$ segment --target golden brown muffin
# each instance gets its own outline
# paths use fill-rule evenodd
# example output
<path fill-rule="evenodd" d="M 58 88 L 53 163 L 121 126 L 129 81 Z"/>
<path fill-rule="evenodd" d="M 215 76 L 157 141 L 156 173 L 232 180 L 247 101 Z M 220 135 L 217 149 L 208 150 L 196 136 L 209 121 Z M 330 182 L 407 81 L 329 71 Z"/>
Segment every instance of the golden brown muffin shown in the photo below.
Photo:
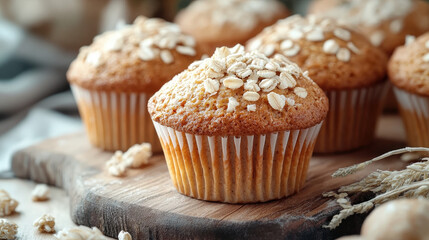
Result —
<path fill-rule="evenodd" d="M 409 43 L 405 46 L 397 48 L 389 62 L 388 69 L 389 78 L 394 86 L 394 91 L 397 98 L 402 118 L 407 132 L 408 144 L 412 146 L 424 146 L 429 147 L 429 112 L 428 114 L 429 105 L 429 32 L 417 38 L 414 42 Z"/>
<path fill-rule="evenodd" d="M 357 29 L 370 39 L 372 43 L 385 51 L 388 55 L 392 54 L 395 48 L 404 44 L 406 35 L 411 35 L 418 36 L 429 31 L 429 3 L 422 0 L 316 0 L 311 4 L 308 12 L 312 14 L 315 13 L 337 19 L 339 23 Z"/>
<path fill-rule="evenodd" d="M 235 203 L 240 202 L 259 202 L 280 198 L 297 192 L 304 184 L 308 164 L 319 128 L 328 111 L 328 102 L 323 92 L 297 65 L 280 55 L 269 58 L 258 52 L 246 53 L 241 45 L 229 49 L 225 47 L 217 49 L 212 57 L 192 64 L 189 68 L 164 85 L 149 101 L 148 108 L 160 138 L 173 181 L 178 191 L 186 195 L 200 199 Z M 179 172 L 186 172 L 191 174 L 180 177 Z"/>
<path fill-rule="evenodd" d="M 204 49 L 206 54 L 212 54 L 216 47 L 226 46 L 231 47 L 238 43 L 243 44 L 249 39 L 259 33 L 264 28 L 289 15 L 289 11 L 280 3 L 276 0 L 200 0 L 193 2 L 186 8 L 179 12 L 175 20 L 185 32 L 195 37 Z"/>
<path fill-rule="evenodd" d="M 153 146 L 154 151 L 161 151 L 160 145 L 146 109 L 147 101 L 153 93 L 157 91 L 164 83 L 170 80 L 173 76 L 187 68 L 189 64 L 200 57 L 201 53 L 194 40 L 191 36 L 182 33 L 178 26 L 160 19 L 150 19 L 143 17 L 138 17 L 133 24 L 121 29 L 105 33 L 96 37 L 90 46 L 82 48 L 78 56 L 71 65 L 67 73 L 67 77 L 71 85 L 78 103 L 79 109 L 91 141 L 96 146 L 108 150 L 126 150 L 134 144 L 144 142 L 150 142 Z"/>
<path fill-rule="evenodd" d="M 330 99 L 330 112 L 322 128 L 316 148 L 316 152 L 335 152 L 351 150 L 367 144 L 371 141 L 383 96 L 385 81 L 387 57 L 382 51 L 375 47 L 362 35 L 339 25 L 333 19 L 311 16 L 304 18 L 297 15 L 279 21 L 265 30 L 247 43 L 247 50 L 259 50 L 268 56 L 275 54 L 282 54 L 300 66 L 327 94 Z"/>

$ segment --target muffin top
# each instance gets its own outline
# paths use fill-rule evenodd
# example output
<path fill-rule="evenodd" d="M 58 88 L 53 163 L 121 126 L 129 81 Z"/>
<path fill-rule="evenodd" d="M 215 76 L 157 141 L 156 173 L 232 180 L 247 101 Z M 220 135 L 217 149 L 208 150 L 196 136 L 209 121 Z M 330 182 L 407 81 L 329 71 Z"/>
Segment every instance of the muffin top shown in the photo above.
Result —
<path fill-rule="evenodd" d="M 414 93 L 426 96 L 429 96 L 429 33 L 426 33 L 407 45 L 397 48 L 394 53 L 389 62 L 388 69 L 389 78 L 394 85 L 398 87 Z"/>
<path fill-rule="evenodd" d="M 377 82 L 385 79 L 387 59 L 386 55 L 381 51 L 375 47 L 362 35 L 339 25 L 333 19 L 311 16 L 304 18 L 298 15 L 295 15 L 279 21 L 275 24 L 267 28 L 254 38 L 249 41 L 246 47 L 250 50 L 259 50 L 268 56 L 278 53 L 283 54 L 297 64 L 304 70 L 309 72 L 309 77 L 315 81 L 323 90 L 338 90 L 351 89 L 369 86 Z"/>
<path fill-rule="evenodd" d="M 421 0 L 319 0 L 313 2 L 309 9 L 309 13 L 315 13 L 335 18 L 341 24 L 358 29 L 367 36 L 374 45 L 378 46 L 388 54 L 392 54 L 395 48 L 403 44 L 405 40 L 405 35 L 419 35 L 429 31 L 429 3 Z"/>
<path fill-rule="evenodd" d="M 322 90 L 296 65 L 281 55 L 276 55 L 271 59 L 258 52 L 244 52 L 243 46 L 237 45 L 233 48 L 222 47 L 217 49 L 211 58 L 195 62 L 186 70 L 167 83 L 149 100 L 148 108 L 153 120 L 161 124 L 183 132 L 201 135 L 220 136 L 233 135 L 238 136 L 270 133 L 274 132 L 308 128 L 321 122 L 326 116 L 328 109 L 328 100 Z"/>
<path fill-rule="evenodd" d="M 260 32 L 263 28 L 272 24 L 276 21 L 289 15 L 289 12 L 282 4 L 275 0 L 199 0 L 193 2 L 186 8 L 179 12 L 176 18 L 176 21 L 184 31 L 194 36 L 197 41 L 214 44 L 218 43 L 222 46 L 230 44 L 233 46 L 238 43 L 243 43 Z"/>
<path fill-rule="evenodd" d="M 82 47 L 78 56 L 72 63 L 67 73 L 67 77 L 70 83 L 92 90 L 118 91 L 125 92 L 142 92 L 153 93 L 159 89 L 164 83 L 170 80 L 173 76 L 187 68 L 188 65 L 200 57 L 200 51 L 196 45 L 194 38 L 181 32 L 180 28 L 176 24 L 170 23 L 160 19 L 151 19 L 144 17 L 138 17 L 135 21 L 133 25 L 126 26 L 122 29 L 106 32 L 94 38 L 93 42 L 90 46 Z"/>

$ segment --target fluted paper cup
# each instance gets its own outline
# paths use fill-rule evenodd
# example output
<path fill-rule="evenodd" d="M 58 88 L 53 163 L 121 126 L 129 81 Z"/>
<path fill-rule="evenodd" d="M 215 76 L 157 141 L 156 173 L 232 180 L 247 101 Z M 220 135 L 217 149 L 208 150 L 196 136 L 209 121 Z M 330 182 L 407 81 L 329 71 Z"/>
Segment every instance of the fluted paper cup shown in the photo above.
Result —
<path fill-rule="evenodd" d="M 147 102 L 150 96 L 144 93 L 128 93 L 88 90 L 72 84 L 71 88 L 78 105 L 79 112 L 84 123 L 90 142 L 97 147 L 110 151 L 120 150 L 125 151 L 132 146 L 144 142 L 151 143 L 154 152 L 161 152 L 162 149 L 147 109 Z"/>
<path fill-rule="evenodd" d="M 370 87 L 358 89 L 337 91 L 326 91 L 326 95 L 328 96 L 330 105 L 328 115 L 321 128 L 320 133 L 315 146 L 315 152 L 320 153 L 329 153 L 342 152 L 356 149 L 363 146 L 370 144 L 374 137 L 376 125 L 382 109 L 387 91 L 389 88 L 388 82 L 383 82 Z"/>
<path fill-rule="evenodd" d="M 394 87 L 394 92 L 396 96 L 398 102 L 399 108 L 406 132 L 408 144 L 409 146 L 422 147 L 429 147 L 429 97 L 419 95 L 411 93 L 401 89 Z"/>
<path fill-rule="evenodd" d="M 235 203 L 263 202 L 288 196 L 299 191 L 304 185 L 309 164 L 317 135 L 320 129 L 321 123 L 308 129 L 278 132 L 262 135 L 240 136 L 208 136 L 196 135 L 182 132 L 153 122 L 161 142 L 171 178 L 176 189 L 182 194 L 202 200 Z"/>

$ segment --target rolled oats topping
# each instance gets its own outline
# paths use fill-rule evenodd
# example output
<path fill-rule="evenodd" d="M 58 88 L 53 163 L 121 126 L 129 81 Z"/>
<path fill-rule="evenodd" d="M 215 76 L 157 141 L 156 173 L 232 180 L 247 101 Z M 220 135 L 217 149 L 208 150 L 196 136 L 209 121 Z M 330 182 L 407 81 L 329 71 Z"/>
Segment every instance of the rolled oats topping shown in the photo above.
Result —
<path fill-rule="evenodd" d="M 279 3 L 273 0 L 227 0 L 229 1 L 221 0 L 200 0 L 198 1 L 194 1 L 188 8 L 189 11 L 202 12 L 209 14 L 210 24 L 213 24 L 217 26 L 221 26 L 231 24 L 238 26 L 242 29 L 248 31 L 253 29 L 260 21 L 260 20 L 267 21 L 274 15 L 280 13 Z"/>
<path fill-rule="evenodd" d="M 2 217 L 10 215 L 14 212 L 19 203 L 14 199 L 11 198 L 8 193 L 4 190 L 0 189 L 0 217 Z"/>
<path fill-rule="evenodd" d="M 270 92 L 267 96 L 268 101 L 272 108 L 273 108 L 280 111 L 283 109 L 286 103 L 286 97 L 283 95 L 278 94 L 273 92 Z"/>
<path fill-rule="evenodd" d="M 247 91 L 249 92 L 245 92 L 243 95 L 243 98 L 248 101 L 255 101 L 259 100 L 260 96 L 257 92 L 253 92 Z"/>
<path fill-rule="evenodd" d="M 347 30 L 340 28 L 336 28 L 333 32 L 335 36 L 345 41 L 349 41 L 351 37 L 351 33 Z"/>
<path fill-rule="evenodd" d="M 126 52 L 135 51 L 133 46 L 138 46 L 137 55 L 142 61 L 151 61 L 159 58 L 163 63 L 168 64 L 174 63 L 173 51 L 185 56 L 195 56 L 196 54 L 194 38 L 181 32 L 180 28 L 176 24 L 167 22 L 160 19 L 153 19 L 140 16 L 136 19 L 132 25 L 128 25 L 124 28 L 113 31 L 106 32 L 94 38 L 94 43 L 99 43 L 103 46 L 95 51 L 88 48 L 84 48 L 85 62 L 96 68 L 104 64 L 108 57 L 109 52 Z"/>
<path fill-rule="evenodd" d="M 298 66 L 282 55 L 277 54 L 273 58 L 269 58 L 260 52 L 256 51 L 246 52 L 240 44 L 232 48 L 223 47 L 217 49 L 211 58 L 208 58 L 193 64 L 185 71 L 176 77 L 188 79 L 196 79 L 198 83 L 202 85 L 205 96 L 212 96 L 217 94 L 221 91 L 226 91 L 231 92 L 232 96 L 229 96 L 226 102 L 226 112 L 233 112 L 239 109 L 251 112 L 259 109 L 258 105 L 264 102 L 276 110 L 282 111 L 286 103 L 290 106 L 294 106 L 297 93 L 293 90 L 298 88 L 299 94 L 299 98 L 305 98 L 307 94 L 307 90 L 297 83 L 297 79 L 302 77 L 307 78 Z M 285 92 L 279 95 L 278 91 Z M 213 77 L 213 73 L 218 74 Z"/>
<path fill-rule="evenodd" d="M 323 50 L 325 53 L 332 54 L 336 54 L 338 51 L 340 47 L 336 41 L 332 39 L 325 41 L 323 46 Z"/>
<path fill-rule="evenodd" d="M 352 35 L 350 31 L 341 27 L 332 19 L 319 17 L 311 15 L 306 18 L 297 15 L 279 21 L 274 25 L 268 28 L 265 32 L 267 33 L 265 38 L 255 37 L 248 46 L 250 50 L 259 50 L 267 56 L 273 55 L 274 51 L 267 55 L 264 50 L 266 46 L 275 44 L 281 49 L 280 52 L 287 57 L 293 57 L 299 54 L 302 50 L 302 38 L 310 42 L 323 42 L 322 49 L 324 53 L 337 56 L 338 60 L 348 62 L 352 56 L 352 54 L 359 54 L 360 52 L 358 48 L 353 42 Z M 251 43 L 254 41 L 261 42 L 257 45 Z M 344 48 L 349 48 L 349 50 Z"/>
<path fill-rule="evenodd" d="M 384 22 L 390 22 L 388 31 L 394 34 L 400 33 L 403 29 L 404 19 L 412 9 L 415 1 L 413 0 L 349 0 L 328 11 L 323 13 L 322 15 L 337 19 L 341 24 L 353 27 L 363 26 L 368 27 L 380 26 Z M 380 46 L 384 39 L 384 34 L 377 33 L 370 37 L 372 43 L 376 46 Z"/>

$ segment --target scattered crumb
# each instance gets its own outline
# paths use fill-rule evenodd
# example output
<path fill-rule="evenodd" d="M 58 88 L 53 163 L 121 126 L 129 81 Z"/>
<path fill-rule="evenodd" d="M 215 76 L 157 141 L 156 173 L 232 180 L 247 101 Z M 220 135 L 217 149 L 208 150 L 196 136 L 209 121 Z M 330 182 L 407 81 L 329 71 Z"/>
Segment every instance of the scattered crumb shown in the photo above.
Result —
<path fill-rule="evenodd" d="M 6 191 L 0 189 L 0 217 L 11 215 L 15 210 L 19 203 L 16 200 L 12 199 Z"/>
<path fill-rule="evenodd" d="M 40 233 L 54 233 L 55 231 L 55 218 L 50 215 L 46 214 L 43 215 L 43 216 L 34 221 L 33 226 L 37 228 Z"/>
<path fill-rule="evenodd" d="M 17 234 L 18 225 L 15 223 L 6 219 L 0 219 L 0 239 L 5 239 L 9 240 L 10 239 L 15 239 L 15 235 Z"/>
<path fill-rule="evenodd" d="M 49 193 L 50 191 L 48 186 L 44 184 L 38 184 L 34 189 L 32 192 L 32 200 L 35 201 L 45 201 L 49 199 Z"/>
<path fill-rule="evenodd" d="M 118 236 L 118 240 L 132 240 L 132 238 L 130 234 L 129 233 L 122 230 L 119 234 Z"/>
<path fill-rule="evenodd" d="M 67 228 L 66 228 L 57 233 L 55 236 L 58 240 L 107 240 L 107 236 L 106 238 L 99 229 L 95 227 L 91 228 L 84 226 L 77 226 L 79 227 Z"/>
<path fill-rule="evenodd" d="M 125 176 L 127 168 L 137 168 L 149 163 L 149 159 L 152 155 L 152 149 L 150 143 L 143 143 L 139 145 L 137 144 L 128 149 L 128 151 L 124 153 L 121 151 L 116 151 L 114 155 L 111 158 L 106 164 L 109 174 L 113 176 L 120 177 Z"/>

